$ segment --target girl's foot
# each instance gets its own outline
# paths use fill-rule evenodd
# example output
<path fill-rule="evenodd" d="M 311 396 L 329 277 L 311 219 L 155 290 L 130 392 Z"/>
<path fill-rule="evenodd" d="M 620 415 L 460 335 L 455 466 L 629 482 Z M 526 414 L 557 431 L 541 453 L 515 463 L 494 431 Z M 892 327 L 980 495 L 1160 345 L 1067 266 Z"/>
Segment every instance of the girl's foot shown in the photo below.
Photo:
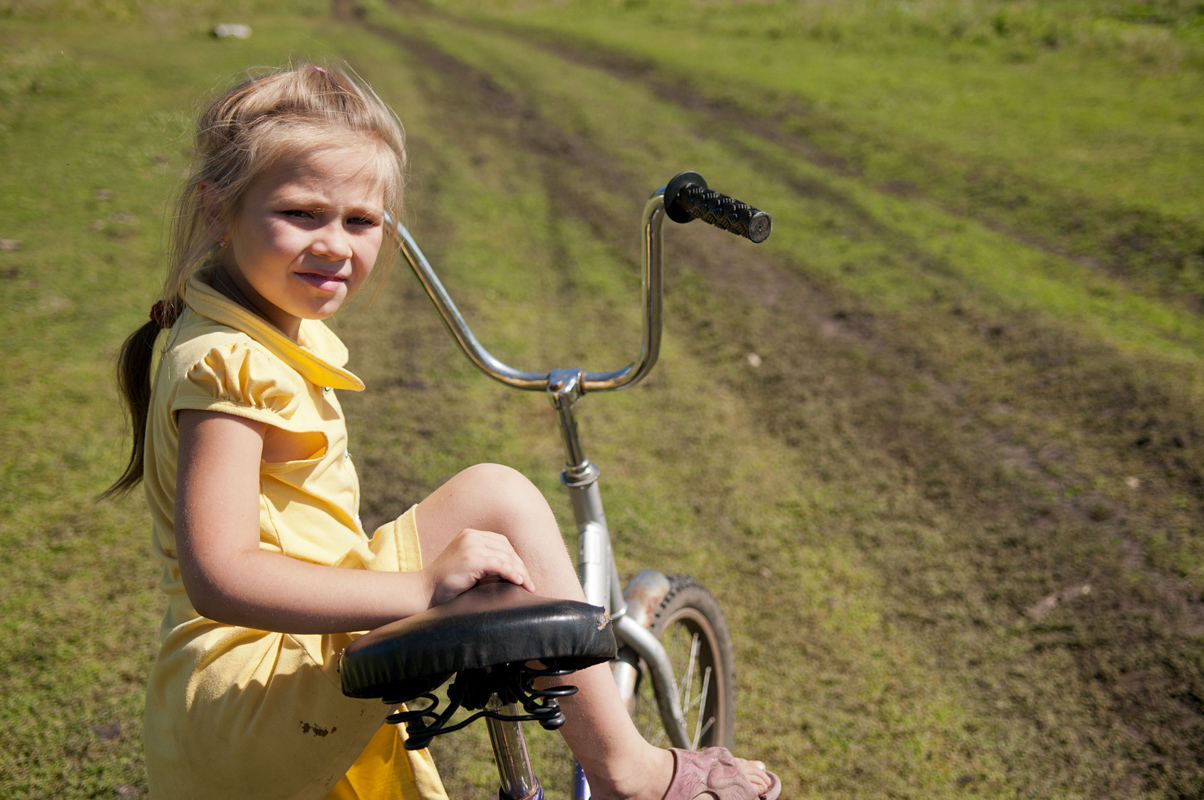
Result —
<path fill-rule="evenodd" d="M 620 778 L 608 786 L 597 785 L 591 777 L 591 787 L 596 798 L 621 798 L 625 800 L 743 800 L 776 800 L 782 786 L 776 775 L 767 771 L 763 763 L 736 758 L 723 748 L 710 748 L 697 752 L 649 747 L 645 756 L 649 760 L 630 773 L 627 781 Z"/>
<path fill-rule="evenodd" d="M 780 795 L 781 783 L 777 776 L 766 770 L 764 764 L 735 758 L 726 748 L 712 747 L 700 751 L 670 750 L 675 758 L 674 776 L 662 800 L 759 800 L 775 800 Z"/>

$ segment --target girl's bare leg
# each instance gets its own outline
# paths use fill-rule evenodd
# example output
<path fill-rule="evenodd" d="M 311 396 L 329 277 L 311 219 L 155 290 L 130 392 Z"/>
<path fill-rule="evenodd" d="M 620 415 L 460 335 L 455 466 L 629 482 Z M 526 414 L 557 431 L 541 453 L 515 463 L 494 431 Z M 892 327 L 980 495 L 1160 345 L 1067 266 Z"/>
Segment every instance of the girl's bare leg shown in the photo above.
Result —
<path fill-rule="evenodd" d="M 490 531 L 506 536 L 528 569 L 539 595 L 584 601 L 575 566 L 565 546 L 554 517 L 542 494 L 521 474 L 506 467 L 484 463 L 461 472 L 420 503 L 416 514 L 424 563 L 429 564 L 465 528 Z M 579 693 L 560 702 L 567 721 L 561 732 L 589 779 L 592 793 L 600 799 L 660 800 L 669 784 L 674 764 L 672 753 L 648 744 L 639 734 L 622 703 L 608 666 L 603 664 L 573 674 L 571 682 L 579 686 Z M 771 783 L 759 763 L 741 762 L 750 782 L 759 790 L 767 789 Z"/>

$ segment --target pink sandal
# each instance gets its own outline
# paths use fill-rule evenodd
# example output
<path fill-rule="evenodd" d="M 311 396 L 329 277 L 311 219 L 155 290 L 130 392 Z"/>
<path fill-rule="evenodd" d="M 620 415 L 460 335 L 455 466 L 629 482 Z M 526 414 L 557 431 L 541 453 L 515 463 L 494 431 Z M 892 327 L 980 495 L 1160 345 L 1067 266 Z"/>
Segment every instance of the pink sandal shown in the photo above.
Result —
<path fill-rule="evenodd" d="M 764 795 L 759 795 L 727 749 L 719 747 L 711 747 L 700 751 L 688 751 L 670 747 L 675 759 L 674 775 L 662 800 L 690 800 L 702 794 L 709 794 L 718 800 L 758 800 L 777 800 L 781 791 L 781 780 L 772 772 L 768 773 L 772 783 Z"/>

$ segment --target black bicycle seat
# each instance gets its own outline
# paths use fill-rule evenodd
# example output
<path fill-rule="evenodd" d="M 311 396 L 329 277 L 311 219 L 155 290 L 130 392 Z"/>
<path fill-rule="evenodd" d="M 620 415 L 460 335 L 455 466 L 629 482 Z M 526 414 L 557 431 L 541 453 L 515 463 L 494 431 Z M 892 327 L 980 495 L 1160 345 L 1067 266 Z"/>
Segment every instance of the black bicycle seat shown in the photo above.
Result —
<path fill-rule="evenodd" d="M 507 664 L 539 661 L 551 669 L 577 670 L 615 658 L 617 645 L 606 610 L 585 603 L 541 597 L 508 582 L 478 586 L 433 609 L 373 630 L 358 639 L 345 650 L 340 665 L 342 691 L 350 697 L 381 698 L 391 702 L 404 702 L 439 688 L 453 673 L 494 668 Z"/>

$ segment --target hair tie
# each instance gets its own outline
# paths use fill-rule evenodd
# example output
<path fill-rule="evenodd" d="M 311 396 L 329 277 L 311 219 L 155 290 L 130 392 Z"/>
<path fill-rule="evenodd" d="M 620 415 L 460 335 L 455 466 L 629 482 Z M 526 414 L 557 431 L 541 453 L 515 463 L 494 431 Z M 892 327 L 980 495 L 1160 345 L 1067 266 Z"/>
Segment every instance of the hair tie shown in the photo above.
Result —
<path fill-rule="evenodd" d="M 166 329 L 172 327 L 178 316 L 178 311 L 174 304 L 168 304 L 161 300 L 154 304 L 150 312 L 149 318 L 162 328 Z"/>

